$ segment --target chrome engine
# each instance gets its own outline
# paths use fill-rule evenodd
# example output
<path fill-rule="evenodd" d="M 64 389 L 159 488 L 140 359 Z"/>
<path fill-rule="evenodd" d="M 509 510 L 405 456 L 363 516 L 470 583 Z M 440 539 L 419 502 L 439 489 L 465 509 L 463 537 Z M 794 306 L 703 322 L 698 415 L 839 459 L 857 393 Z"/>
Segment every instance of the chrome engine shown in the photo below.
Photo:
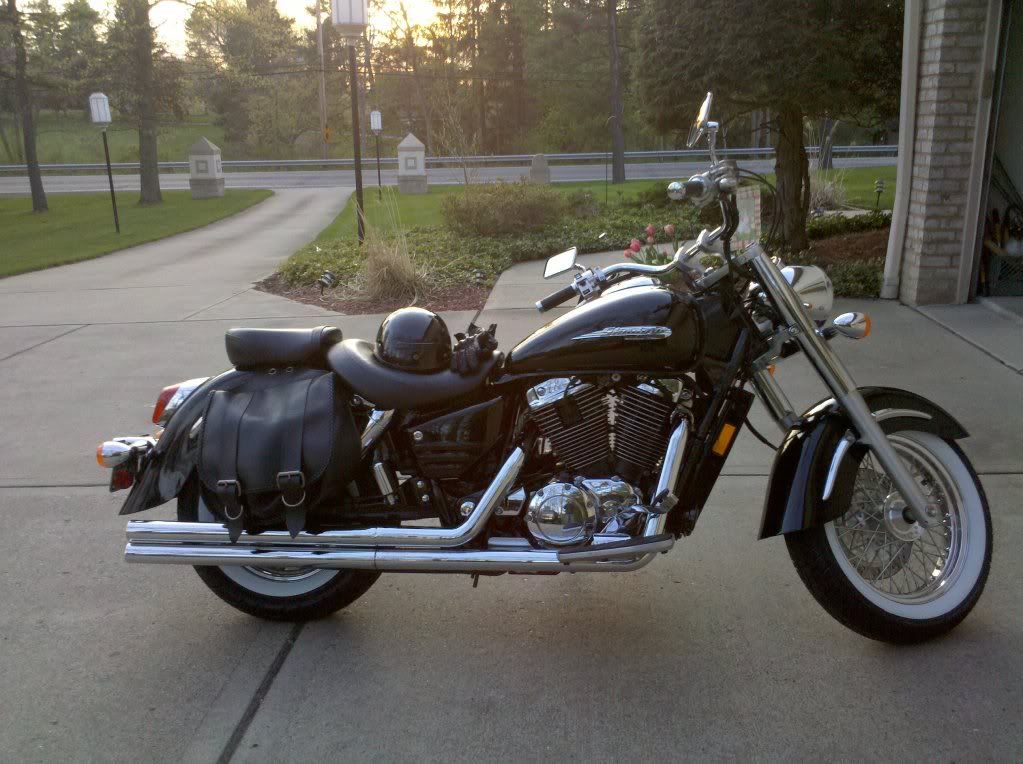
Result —
<path fill-rule="evenodd" d="M 530 414 L 543 436 L 549 440 L 554 453 L 569 471 L 586 476 L 620 475 L 631 481 L 654 470 L 665 453 L 670 432 L 670 417 L 675 405 L 673 395 L 647 382 L 618 389 L 577 382 L 563 377 L 545 381 L 526 392 Z"/>
<path fill-rule="evenodd" d="M 623 525 L 623 514 L 633 514 L 633 508 L 640 503 L 639 494 L 632 486 L 618 479 L 588 479 L 578 478 L 574 483 L 556 482 L 548 484 L 533 494 L 529 502 L 526 517 L 526 524 L 530 532 L 537 540 L 552 546 L 561 546 L 587 543 L 598 529 L 606 529 L 610 524 Z"/>
<path fill-rule="evenodd" d="M 552 482 L 530 496 L 525 516 L 526 524 L 532 536 L 545 545 L 562 546 L 586 543 L 598 532 L 629 532 L 644 510 L 642 492 L 632 485 L 657 469 L 667 448 L 671 416 L 676 404 L 674 395 L 652 384 L 602 387 L 565 378 L 545 381 L 526 392 L 530 415 L 564 469 L 575 476 L 572 482 Z"/>

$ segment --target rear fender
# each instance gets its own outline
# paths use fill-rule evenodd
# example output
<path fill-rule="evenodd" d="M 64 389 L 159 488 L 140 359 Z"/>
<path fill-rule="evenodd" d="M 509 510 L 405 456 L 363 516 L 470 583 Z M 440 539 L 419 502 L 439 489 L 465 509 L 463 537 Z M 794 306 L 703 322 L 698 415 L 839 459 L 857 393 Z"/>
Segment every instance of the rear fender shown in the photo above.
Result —
<path fill-rule="evenodd" d="M 229 390 L 246 378 L 249 374 L 232 369 L 206 381 L 189 396 L 171 418 L 157 443 L 148 455 L 142 469 L 120 511 L 121 515 L 137 513 L 160 505 L 174 498 L 178 495 L 197 466 L 199 457 L 199 436 L 193 429 L 205 410 L 207 400 L 214 390 Z"/>
<path fill-rule="evenodd" d="M 859 458 L 867 448 L 857 442 L 854 427 L 833 397 L 812 406 L 788 433 L 777 453 L 772 469 L 758 538 L 762 539 L 821 525 L 840 516 L 846 511 Z M 969 436 L 963 426 L 937 405 L 918 395 L 901 389 L 872 387 L 859 390 L 884 432 L 912 429 L 935 434 L 943 438 L 958 440 Z"/>

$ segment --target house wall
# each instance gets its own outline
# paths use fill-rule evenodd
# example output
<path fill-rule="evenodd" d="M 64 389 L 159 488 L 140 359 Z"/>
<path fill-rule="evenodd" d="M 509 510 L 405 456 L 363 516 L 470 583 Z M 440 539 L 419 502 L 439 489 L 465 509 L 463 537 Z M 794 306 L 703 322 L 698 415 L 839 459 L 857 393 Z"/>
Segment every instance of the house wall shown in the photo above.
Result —
<path fill-rule="evenodd" d="M 912 178 L 902 257 L 899 299 L 910 304 L 948 303 L 964 301 L 960 284 L 964 252 L 971 251 L 974 227 L 969 222 L 971 202 L 979 195 L 980 173 L 975 170 L 980 122 L 986 123 L 985 109 L 990 110 L 990 95 L 983 92 L 988 23 L 991 7 L 989 0 L 923 0 Z"/>

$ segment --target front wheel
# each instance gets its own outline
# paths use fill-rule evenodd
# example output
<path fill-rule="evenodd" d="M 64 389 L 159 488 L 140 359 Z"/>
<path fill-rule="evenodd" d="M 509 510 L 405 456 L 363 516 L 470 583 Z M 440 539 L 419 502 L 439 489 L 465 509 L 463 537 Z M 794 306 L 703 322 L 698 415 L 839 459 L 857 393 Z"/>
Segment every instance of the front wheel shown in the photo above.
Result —
<path fill-rule="evenodd" d="M 242 566 L 196 566 L 195 570 L 204 583 L 220 598 L 237 609 L 259 618 L 278 621 L 306 621 L 325 617 L 347 606 L 363 595 L 379 577 L 380 573 L 373 571 L 322 569 L 299 567 L 293 568 Z M 182 493 L 178 503 L 178 520 L 185 521 L 218 522 L 195 490 Z"/>
<path fill-rule="evenodd" d="M 928 500 L 939 508 L 940 522 L 923 528 L 911 519 L 901 498 L 871 452 L 865 453 L 858 466 L 847 513 L 825 525 L 786 535 L 787 549 L 800 577 L 819 604 L 845 626 L 869 638 L 894 643 L 916 643 L 944 634 L 961 622 L 978 601 L 989 573 L 992 545 L 992 528 L 987 500 L 973 468 L 959 447 L 928 432 L 902 431 L 888 434 L 894 448 L 909 468 Z"/>

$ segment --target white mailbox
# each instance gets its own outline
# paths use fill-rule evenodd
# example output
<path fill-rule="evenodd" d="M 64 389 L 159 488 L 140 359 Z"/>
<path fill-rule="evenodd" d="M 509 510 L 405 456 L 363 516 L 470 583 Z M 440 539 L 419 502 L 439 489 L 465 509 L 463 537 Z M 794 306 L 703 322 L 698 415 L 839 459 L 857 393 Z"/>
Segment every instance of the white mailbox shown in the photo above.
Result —
<path fill-rule="evenodd" d="M 189 150 L 190 187 L 194 199 L 202 199 L 220 197 L 224 196 L 224 178 L 220 148 L 204 137 L 198 140 Z"/>
<path fill-rule="evenodd" d="M 426 193 L 428 188 L 425 158 L 425 145 L 410 132 L 399 144 L 397 148 L 398 160 L 398 184 L 400 193 L 419 194 Z"/>

